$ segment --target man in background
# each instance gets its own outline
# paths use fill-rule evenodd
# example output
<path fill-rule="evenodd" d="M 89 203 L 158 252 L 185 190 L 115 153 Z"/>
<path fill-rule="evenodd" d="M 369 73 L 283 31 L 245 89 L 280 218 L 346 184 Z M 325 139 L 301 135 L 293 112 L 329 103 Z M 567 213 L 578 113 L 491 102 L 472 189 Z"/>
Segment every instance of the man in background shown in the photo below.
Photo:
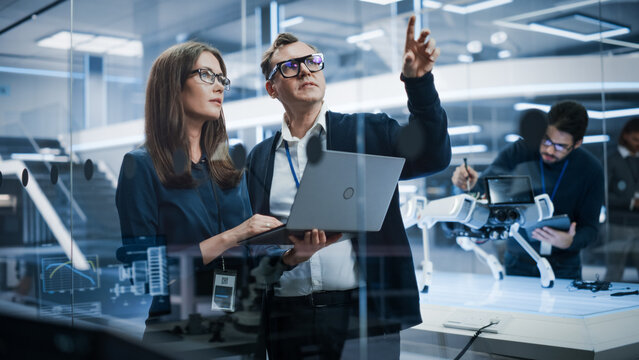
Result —
<path fill-rule="evenodd" d="M 580 148 L 588 125 L 588 117 L 586 109 L 579 103 L 572 101 L 562 101 L 553 105 L 548 115 L 548 125 L 539 145 L 535 150 L 528 147 L 523 140 L 518 141 L 501 151 L 493 163 L 480 175 L 469 166 L 468 171 L 462 166 L 457 167 L 452 176 L 452 182 L 463 190 L 467 190 L 467 181 L 473 191 L 485 192 L 483 178 L 487 176 L 504 175 L 527 175 L 531 177 L 535 195 L 547 193 L 554 204 L 555 215 L 567 214 L 572 221 L 568 232 L 546 227 L 535 229 L 532 234 L 532 239 L 526 239 L 536 251 L 540 251 L 540 241 L 552 245 L 551 254 L 545 256 L 550 263 L 557 278 L 581 279 L 581 268 L 580 251 L 597 239 L 599 218 L 604 196 L 604 180 L 602 167 L 593 155 Z M 504 263 L 507 275 L 540 276 L 535 262 L 514 239 L 508 239 Z M 523 231 L 521 236 L 528 237 Z"/>

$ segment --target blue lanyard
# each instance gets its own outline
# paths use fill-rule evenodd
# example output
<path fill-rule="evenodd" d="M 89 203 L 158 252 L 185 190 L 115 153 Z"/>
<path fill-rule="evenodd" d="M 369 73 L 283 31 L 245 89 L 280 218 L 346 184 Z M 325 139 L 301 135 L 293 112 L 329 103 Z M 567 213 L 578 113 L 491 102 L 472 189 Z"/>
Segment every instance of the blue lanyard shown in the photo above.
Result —
<path fill-rule="evenodd" d="M 296 186 L 296 188 L 299 188 L 300 184 L 296 175 L 296 174 L 292 161 L 288 144 L 289 143 L 285 140 L 283 140 L 289 164 Z"/>
<path fill-rule="evenodd" d="M 554 186 L 551 197 L 550 196 L 552 202 L 553 201 L 562 178 L 569 162 L 567 159 Z M 542 189 L 543 193 L 546 193 L 545 181 L 543 165 L 543 161 L 541 157 L 540 158 L 540 165 L 541 179 Z"/>

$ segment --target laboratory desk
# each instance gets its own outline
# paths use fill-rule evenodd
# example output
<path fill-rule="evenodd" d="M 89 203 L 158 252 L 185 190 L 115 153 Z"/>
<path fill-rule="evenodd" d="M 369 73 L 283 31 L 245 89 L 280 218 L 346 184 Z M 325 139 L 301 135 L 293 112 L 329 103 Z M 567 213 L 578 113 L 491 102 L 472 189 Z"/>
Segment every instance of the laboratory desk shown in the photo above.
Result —
<path fill-rule="evenodd" d="M 189 321 L 179 321 L 148 324 L 144 337 L 144 344 L 149 347 L 175 358 L 184 359 L 208 359 L 232 356 L 238 356 L 253 357 L 258 350 L 258 332 L 247 332 L 238 330 L 231 322 L 225 321 L 223 326 L 216 331 L 212 331 L 207 325 L 212 321 L 219 324 L 218 319 L 201 318 L 201 324 L 195 334 L 190 332 L 188 326 Z M 178 326 L 180 331 L 175 331 Z M 264 348 L 259 349 L 264 353 Z"/>
<path fill-rule="evenodd" d="M 402 336 L 402 351 L 414 344 L 430 344 L 432 349 L 450 349 L 438 355 L 445 358 L 453 355 L 467 343 L 478 328 L 498 320 L 498 323 L 486 329 L 473 344 L 469 351 L 521 358 L 546 359 L 639 359 L 639 295 L 611 296 L 612 293 L 634 291 L 639 289 L 639 284 L 613 283 L 609 291 L 577 290 L 570 286 L 571 280 L 556 279 L 553 288 L 541 288 L 539 278 L 508 276 L 499 282 L 489 275 L 478 274 L 434 272 L 428 293 L 422 293 L 420 301 L 423 323 L 408 330 Z"/>

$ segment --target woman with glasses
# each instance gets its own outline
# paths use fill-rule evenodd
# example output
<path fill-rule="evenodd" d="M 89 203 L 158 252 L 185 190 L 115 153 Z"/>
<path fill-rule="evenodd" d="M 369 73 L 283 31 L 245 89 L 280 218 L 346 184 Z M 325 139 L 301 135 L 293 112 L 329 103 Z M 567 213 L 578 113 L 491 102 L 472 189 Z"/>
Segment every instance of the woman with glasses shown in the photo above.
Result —
<path fill-rule="evenodd" d="M 219 51 L 203 43 L 187 42 L 168 48 L 153 63 L 147 85 L 145 111 L 145 145 L 126 154 L 121 168 L 116 195 L 116 203 L 119 215 L 124 246 L 118 251 L 118 258 L 125 263 L 140 260 L 163 265 L 163 280 L 149 291 L 155 296 L 150 312 L 151 316 L 168 311 L 168 290 L 192 288 L 196 286 L 181 286 L 180 281 L 194 283 L 194 273 L 166 274 L 165 260 L 150 259 L 151 255 L 140 258 L 140 250 L 146 250 L 148 254 L 157 253 L 147 249 L 165 249 L 168 254 L 179 251 L 183 262 L 180 266 L 183 272 L 194 264 L 195 272 L 203 272 L 198 277 L 208 279 L 216 270 L 228 273 L 241 270 L 245 253 L 244 249 L 236 246 L 239 241 L 281 224 L 276 218 L 260 215 L 252 215 L 243 170 L 237 168 L 231 160 L 222 106 L 225 92 L 230 89 L 230 81 L 227 77 L 225 64 Z M 232 291 L 224 296 L 227 302 L 212 303 L 223 310 L 233 310 Z M 223 279 L 229 289 L 233 289 L 234 277 Z M 195 294 L 182 294 L 182 299 L 193 298 Z M 212 288 L 213 280 L 206 280 L 204 285 Z M 210 295 L 213 289 L 203 290 Z"/>
<path fill-rule="evenodd" d="M 548 114 L 548 125 L 537 147 L 532 149 L 522 140 L 516 142 L 501 151 L 491 165 L 480 175 L 471 167 L 457 166 L 452 177 L 453 184 L 464 190 L 484 192 L 484 185 L 482 179 L 487 176 L 504 175 L 526 175 L 531 177 L 535 195 L 546 193 L 552 200 L 556 215 L 567 214 L 572 224 L 567 232 L 547 227 L 535 229 L 532 233 L 531 246 L 549 261 L 557 278 L 581 279 L 581 269 L 580 250 L 596 241 L 598 233 L 599 217 L 604 197 L 604 181 L 603 170 L 598 160 L 589 152 L 581 148 L 588 123 L 587 110 L 580 104 L 574 101 L 562 101 L 553 105 Z M 504 263 L 507 275 L 540 276 L 535 262 L 514 239 L 508 239 Z"/>

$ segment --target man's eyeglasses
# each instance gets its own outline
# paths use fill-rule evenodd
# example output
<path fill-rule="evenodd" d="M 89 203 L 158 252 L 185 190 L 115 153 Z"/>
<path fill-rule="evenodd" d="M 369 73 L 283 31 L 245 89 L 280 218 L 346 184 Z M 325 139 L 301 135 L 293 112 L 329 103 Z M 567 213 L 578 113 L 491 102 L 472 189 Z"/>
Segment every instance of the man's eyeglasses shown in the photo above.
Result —
<path fill-rule="evenodd" d="M 224 90 L 229 91 L 231 82 L 228 78 L 221 73 L 217 74 L 207 69 L 202 68 L 200 69 L 193 70 L 190 74 L 198 73 L 201 80 L 206 83 L 213 85 L 216 78 L 224 88 Z"/>
<path fill-rule="evenodd" d="M 277 63 L 269 74 L 266 80 L 271 80 L 278 70 L 278 68 L 283 78 L 287 78 L 296 77 L 300 73 L 301 63 L 304 63 L 310 72 L 316 72 L 324 69 L 324 61 L 323 54 L 319 53 L 287 60 Z"/>
<path fill-rule="evenodd" d="M 554 146 L 554 149 L 558 152 L 562 152 L 571 150 L 573 147 L 573 145 L 571 145 L 555 143 L 548 138 L 548 136 L 544 136 L 543 141 L 542 139 L 542 144 L 546 147 Z"/>

